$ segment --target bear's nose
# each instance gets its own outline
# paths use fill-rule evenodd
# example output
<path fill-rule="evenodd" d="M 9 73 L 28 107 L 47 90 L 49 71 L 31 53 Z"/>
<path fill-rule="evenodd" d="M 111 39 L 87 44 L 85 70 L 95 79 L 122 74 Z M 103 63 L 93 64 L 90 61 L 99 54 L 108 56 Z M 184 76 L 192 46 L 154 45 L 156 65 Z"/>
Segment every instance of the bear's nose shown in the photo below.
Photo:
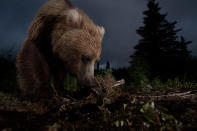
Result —
<path fill-rule="evenodd" d="M 94 78 L 90 80 L 89 83 L 90 87 L 95 87 L 96 86 L 96 82 Z"/>
<path fill-rule="evenodd" d="M 85 82 L 84 85 L 85 86 L 89 88 L 96 86 L 96 83 L 94 79 L 92 78 L 93 79 L 88 79 L 83 82 Z"/>

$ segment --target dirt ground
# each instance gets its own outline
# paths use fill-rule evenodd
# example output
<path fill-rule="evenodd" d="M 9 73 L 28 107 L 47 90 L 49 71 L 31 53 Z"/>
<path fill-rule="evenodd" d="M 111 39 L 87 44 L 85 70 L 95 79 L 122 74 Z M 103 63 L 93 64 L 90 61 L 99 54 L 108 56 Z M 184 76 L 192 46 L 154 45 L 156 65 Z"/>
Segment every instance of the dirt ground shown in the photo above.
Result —
<path fill-rule="evenodd" d="M 167 130 L 172 131 L 184 131 L 197 130 L 197 91 L 193 90 L 177 91 L 165 93 L 161 92 L 151 93 L 153 94 L 135 93 L 132 94 L 122 90 L 120 86 L 115 86 L 116 82 L 109 78 L 102 79 L 98 79 L 99 86 L 86 91 L 85 95 L 78 97 L 81 92 L 76 90 L 72 95 L 67 95 L 64 99 L 54 96 L 54 98 L 37 102 L 31 102 L 20 99 L 18 95 L 12 94 L 6 94 L 0 93 L 0 130 L 6 131 L 19 130 L 40 130 L 59 131 L 85 130 L 126 130 L 136 131 L 145 130 L 157 130 L 163 131 Z"/>

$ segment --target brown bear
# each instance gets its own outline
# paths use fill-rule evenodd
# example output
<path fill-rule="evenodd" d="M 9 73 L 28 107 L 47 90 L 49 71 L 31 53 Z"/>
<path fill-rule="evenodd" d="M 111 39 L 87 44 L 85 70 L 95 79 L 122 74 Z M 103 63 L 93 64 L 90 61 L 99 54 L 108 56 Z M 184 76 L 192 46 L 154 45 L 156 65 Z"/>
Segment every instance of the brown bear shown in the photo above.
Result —
<path fill-rule="evenodd" d="M 79 85 L 88 87 L 92 86 L 94 77 L 94 66 L 95 62 L 99 59 L 101 52 L 101 44 L 104 34 L 104 28 L 94 24 L 92 20 L 82 11 L 72 6 L 70 2 L 66 0 L 50 0 L 41 7 L 34 18 L 32 23 L 29 28 L 27 36 L 23 46 L 19 52 L 17 58 L 16 64 L 17 68 L 19 85 L 22 92 L 27 98 L 31 98 L 46 96 L 52 93 L 52 88 L 49 82 L 52 76 L 54 79 L 55 88 L 63 89 L 63 82 L 67 73 L 71 74 L 77 78 Z"/>

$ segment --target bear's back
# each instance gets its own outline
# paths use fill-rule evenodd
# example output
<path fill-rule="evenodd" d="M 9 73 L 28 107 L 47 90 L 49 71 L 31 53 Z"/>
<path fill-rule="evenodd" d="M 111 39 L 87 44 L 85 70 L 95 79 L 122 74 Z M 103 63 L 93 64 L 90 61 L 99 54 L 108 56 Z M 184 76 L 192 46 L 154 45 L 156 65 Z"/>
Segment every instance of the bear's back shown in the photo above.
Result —
<path fill-rule="evenodd" d="M 44 4 L 39 10 L 40 11 L 38 11 L 36 16 L 43 15 L 47 16 L 48 15 L 54 15 L 56 16 L 60 14 L 60 12 L 61 12 L 65 10 L 73 7 L 71 3 L 69 1 L 65 0 L 50 0 Z"/>
<path fill-rule="evenodd" d="M 35 16 L 29 28 L 26 40 L 35 40 L 39 39 L 40 34 L 47 28 L 50 28 L 55 24 L 57 17 L 61 15 L 61 11 L 62 12 L 68 9 L 73 8 L 72 4 L 69 1 L 65 0 L 50 0 L 44 4 L 38 11 Z"/>

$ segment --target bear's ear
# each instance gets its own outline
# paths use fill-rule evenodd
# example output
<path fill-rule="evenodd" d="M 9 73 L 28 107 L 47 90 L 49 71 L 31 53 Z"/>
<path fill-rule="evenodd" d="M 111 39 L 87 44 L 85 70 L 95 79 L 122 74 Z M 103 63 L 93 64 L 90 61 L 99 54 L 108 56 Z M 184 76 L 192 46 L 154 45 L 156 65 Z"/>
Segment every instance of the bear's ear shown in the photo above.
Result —
<path fill-rule="evenodd" d="M 104 37 L 105 31 L 104 27 L 99 27 L 99 31 L 102 37 Z"/>
<path fill-rule="evenodd" d="M 69 0 L 64 0 L 64 1 L 69 7 L 73 7 L 72 4 Z"/>
<path fill-rule="evenodd" d="M 67 18 L 68 16 L 69 21 L 76 23 L 78 22 L 80 18 L 80 14 L 79 14 L 78 10 L 73 8 L 74 9 L 69 9 L 67 13 Z"/>

